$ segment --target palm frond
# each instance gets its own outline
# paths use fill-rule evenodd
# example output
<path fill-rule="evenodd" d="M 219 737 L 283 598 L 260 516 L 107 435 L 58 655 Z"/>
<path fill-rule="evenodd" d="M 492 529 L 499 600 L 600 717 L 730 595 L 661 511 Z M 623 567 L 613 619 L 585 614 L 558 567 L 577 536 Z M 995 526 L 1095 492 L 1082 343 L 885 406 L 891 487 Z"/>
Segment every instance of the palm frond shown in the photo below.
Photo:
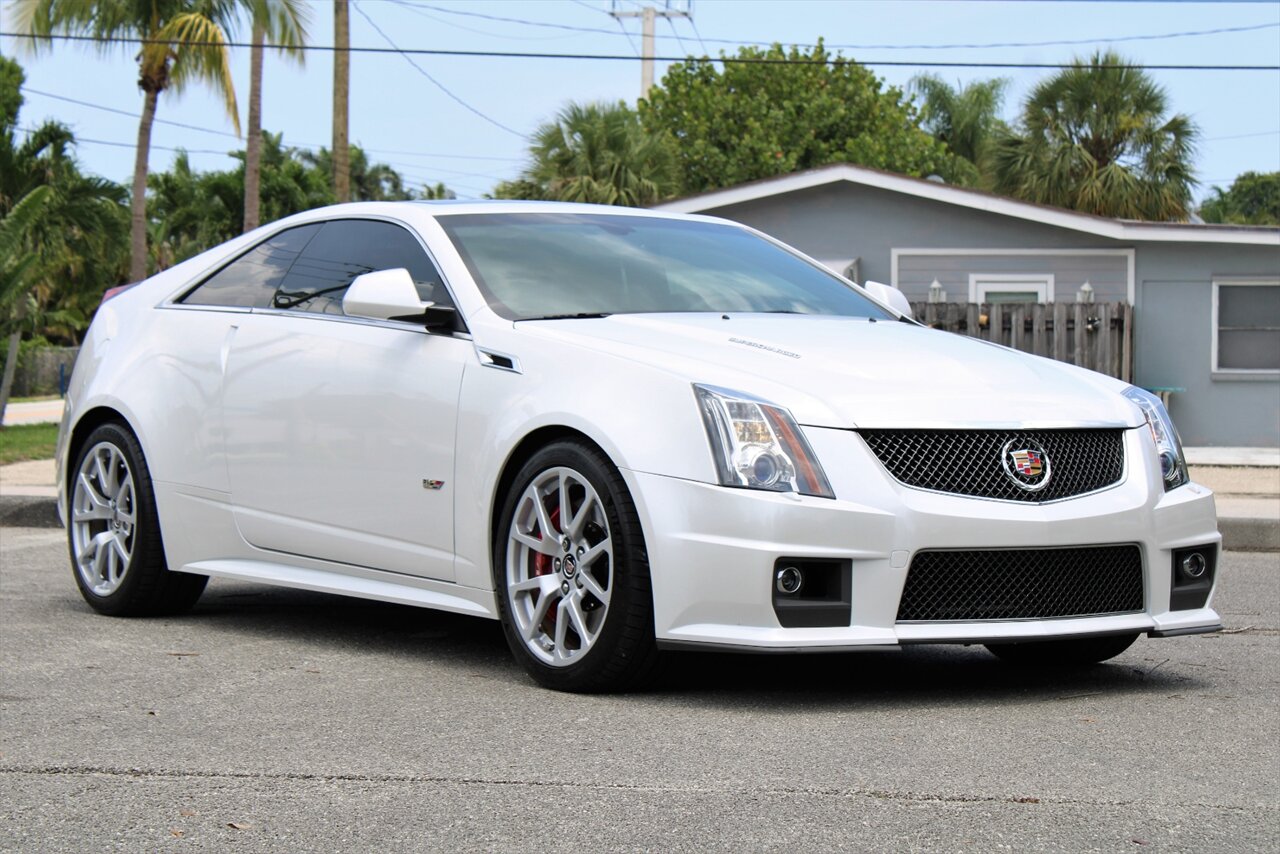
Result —
<path fill-rule="evenodd" d="M 185 12 L 173 16 L 156 33 L 155 38 L 164 41 L 168 46 L 173 58 L 169 79 L 174 90 L 181 92 L 189 82 L 196 80 L 210 84 L 221 97 L 237 134 L 241 133 L 234 82 L 232 78 L 226 23 L 196 12 Z"/>

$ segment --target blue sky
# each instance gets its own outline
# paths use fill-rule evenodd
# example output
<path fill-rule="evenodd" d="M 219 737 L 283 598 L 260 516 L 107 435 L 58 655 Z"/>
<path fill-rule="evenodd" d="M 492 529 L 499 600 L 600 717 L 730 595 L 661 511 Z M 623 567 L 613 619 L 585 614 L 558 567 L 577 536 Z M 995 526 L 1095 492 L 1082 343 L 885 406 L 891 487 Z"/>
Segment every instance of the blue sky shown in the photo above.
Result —
<path fill-rule="evenodd" d="M 658 20 L 658 55 L 734 52 L 738 44 L 753 42 L 847 45 L 841 53 L 860 60 L 1060 63 L 1110 45 L 1132 60 L 1148 64 L 1280 64 L 1280 2 L 843 2 L 839 0 L 694 0 L 693 19 Z M 527 134 L 569 100 L 636 100 L 640 83 L 640 62 L 548 59 L 415 56 L 416 69 L 400 54 L 353 54 L 351 139 L 405 174 L 413 185 L 443 181 L 464 198 L 478 196 L 521 171 Z M 629 0 L 352 0 L 351 44 L 362 47 L 439 48 L 476 51 L 637 54 L 640 22 L 610 17 L 610 8 L 633 12 L 642 4 Z M 27 70 L 27 100 L 19 125 L 30 127 L 49 117 L 68 123 L 83 140 L 78 151 L 87 169 L 122 182 L 130 175 L 140 99 L 132 50 L 118 46 L 103 52 L 64 42 L 34 58 L 3 37 L 0 52 L 17 57 Z M 1167 71 L 1151 72 L 1166 89 L 1173 109 L 1191 115 L 1203 132 L 1195 165 L 1205 193 L 1211 184 L 1227 185 L 1240 171 L 1280 171 L 1280 72 Z M 298 147 L 329 144 L 332 56 L 312 51 L 304 68 L 270 56 L 265 71 L 264 126 Z M 186 148 L 197 169 L 227 168 L 234 163 L 224 152 L 242 147 L 222 106 L 200 88 L 162 97 L 157 116 L 217 133 L 157 124 L 153 138 L 152 169 L 165 169 L 172 161 L 174 148 Z M 964 81 L 1007 75 L 1013 81 L 1003 114 L 1012 119 L 1027 91 L 1050 70 L 936 69 L 945 79 Z M 332 44 L 332 2 L 311 2 L 311 43 Z M 233 59 L 243 121 L 248 89 L 248 51 L 237 50 Z M 921 68 L 872 67 L 888 84 L 902 86 Z M 0 0 L 0 31 L 12 27 L 8 0 Z M 1172 34 L 1246 27 L 1246 31 L 1164 37 Z M 60 96 L 122 111 L 123 115 L 50 97 Z M 1017 43 L 1007 47 L 950 46 Z"/>

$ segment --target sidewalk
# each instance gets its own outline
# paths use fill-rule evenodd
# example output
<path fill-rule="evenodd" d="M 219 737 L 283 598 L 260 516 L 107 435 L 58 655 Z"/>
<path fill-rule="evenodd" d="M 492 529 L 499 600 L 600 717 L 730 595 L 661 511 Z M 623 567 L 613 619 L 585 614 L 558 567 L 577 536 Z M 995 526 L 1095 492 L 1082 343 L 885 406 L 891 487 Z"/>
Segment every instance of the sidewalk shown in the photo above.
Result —
<path fill-rule="evenodd" d="M 1257 449 L 1191 448 L 1186 450 L 1193 480 L 1214 490 L 1220 529 L 1227 550 L 1280 551 L 1280 449 Z M 0 525 L 59 527 L 54 503 L 56 496 L 54 465 L 52 459 L 0 466 Z"/>
<path fill-rule="evenodd" d="M 20 402 L 9 402 L 5 409 L 3 422 L 4 426 L 8 426 L 43 423 L 57 423 L 61 421 L 65 401 L 59 397 L 50 399 Z"/>

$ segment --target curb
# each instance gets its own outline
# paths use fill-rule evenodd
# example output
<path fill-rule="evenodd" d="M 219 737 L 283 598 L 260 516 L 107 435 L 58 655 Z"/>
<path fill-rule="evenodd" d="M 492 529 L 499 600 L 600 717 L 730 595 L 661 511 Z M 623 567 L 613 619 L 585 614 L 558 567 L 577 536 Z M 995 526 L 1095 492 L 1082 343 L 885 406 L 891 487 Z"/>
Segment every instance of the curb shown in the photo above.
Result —
<path fill-rule="evenodd" d="M 1223 539 L 1223 549 L 1230 551 L 1250 551 L 1259 552 L 1280 551 L 1280 524 L 1273 520 L 1247 517 L 1223 517 L 1218 519 L 1218 527 Z"/>
<path fill-rule="evenodd" d="M 51 497 L 12 495 L 0 496 L 0 527 L 63 528 L 57 513 L 56 499 Z"/>
<path fill-rule="evenodd" d="M 1260 552 L 1280 551 L 1280 523 L 1272 519 L 1248 517 L 1220 517 L 1217 523 L 1222 536 L 1224 550 Z M 62 528 L 62 524 L 58 517 L 55 498 L 17 495 L 0 496 L 0 527 Z"/>

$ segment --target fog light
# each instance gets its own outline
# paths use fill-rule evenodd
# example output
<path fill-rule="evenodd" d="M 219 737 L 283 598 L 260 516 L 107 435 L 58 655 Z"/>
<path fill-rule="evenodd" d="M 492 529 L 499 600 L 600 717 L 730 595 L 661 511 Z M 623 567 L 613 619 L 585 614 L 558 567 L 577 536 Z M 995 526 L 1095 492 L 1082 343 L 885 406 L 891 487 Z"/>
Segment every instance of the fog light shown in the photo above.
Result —
<path fill-rule="evenodd" d="M 793 566 L 789 566 L 781 569 L 777 572 L 775 581 L 777 590 L 781 593 L 788 595 L 793 595 L 799 592 L 803 584 L 803 575 L 799 569 Z"/>
<path fill-rule="evenodd" d="M 1201 577 L 1205 574 L 1207 567 L 1207 562 L 1204 556 L 1199 552 L 1192 552 L 1184 557 L 1181 563 L 1181 570 L 1188 578 L 1197 579 Z"/>

